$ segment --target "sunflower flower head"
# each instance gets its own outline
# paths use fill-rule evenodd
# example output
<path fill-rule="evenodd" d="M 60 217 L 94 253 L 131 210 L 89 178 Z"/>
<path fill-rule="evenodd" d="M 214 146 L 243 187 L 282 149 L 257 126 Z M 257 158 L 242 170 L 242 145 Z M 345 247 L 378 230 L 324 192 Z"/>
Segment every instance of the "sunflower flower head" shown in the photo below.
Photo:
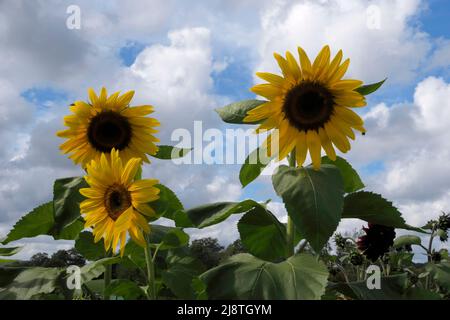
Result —
<path fill-rule="evenodd" d="M 142 161 L 140 158 L 132 158 L 123 164 L 118 150 L 113 149 L 108 157 L 104 154 L 100 155 L 100 160 L 92 160 L 87 166 L 87 174 L 84 178 L 90 187 L 80 189 L 80 193 L 87 198 L 80 205 L 80 210 L 85 220 L 85 228 L 93 228 L 94 241 L 98 243 L 103 237 L 106 252 L 111 248 L 114 253 L 120 242 L 120 252 L 122 256 L 125 248 L 127 232 L 131 239 L 144 248 L 146 244 L 144 233 L 149 233 L 150 229 L 146 217 L 154 216 L 155 211 L 147 204 L 158 199 L 159 189 L 155 187 L 159 180 L 151 179 L 133 181 Z"/>
<path fill-rule="evenodd" d="M 60 147 L 63 153 L 67 154 L 76 164 L 81 163 L 84 168 L 92 160 L 99 160 L 103 152 L 109 156 L 112 149 L 117 149 L 123 162 L 135 157 L 149 163 L 148 155 L 154 155 L 158 149 L 155 143 L 159 141 L 153 134 L 157 132 L 154 127 L 161 125 L 156 119 L 145 116 L 153 112 L 153 107 L 149 105 L 130 107 L 130 103 L 135 91 L 129 91 L 122 95 L 117 92 L 108 97 L 107 90 L 103 87 L 98 97 L 93 89 L 89 89 L 89 102 L 79 101 L 74 102 L 70 108 L 73 114 L 64 117 L 64 123 L 68 129 L 57 132 L 57 136 L 68 139 Z"/>
<path fill-rule="evenodd" d="M 340 50 L 335 57 L 331 59 L 329 46 L 325 46 L 312 63 L 303 49 L 298 47 L 299 61 L 288 51 L 284 57 L 276 53 L 274 55 L 282 72 L 282 76 L 270 73 L 260 72 L 255 74 L 268 83 L 258 84 L 251 88 L 254 93 L 268 99 L 268 101 L 249 111 L 243 121 L 248 122 L 260 122 L 257 132 L 264 130 L 279 129 L 279 137 L 278 160 L 282 160 L 295 148 L 297 165 L 302 166 L 309 151 L 315 169 L 319 169 L 321 164 L 321 153 L 322 147 L 330 159 L 336 160 L 336 153 L 334 147 L 344 153 L 350 150 L 349 138 L 355 140 L 354 129 L 364 133 L 363 121 L 351 108 L 366 106 L 365 97 L 354 90 L 362 85 L 362 81 L 351 79 L 342 79 L 349 66 L 349 58 L 342 62 L 343 54 Z M 264 144 L 267 146 L 271 137 L 269 136 Z"/>
<path fill-rule="evenodd" d="M 368 223 L 368 227 L 363 227 L 363 230 L 366 234 L 362 236 L 357 239 L 357 246 L 360 251 L 370 260 L 374 262 L 379 258 L 383 257 L 386 252 L 388 252 L 389 248 L 393 245 L 396 233 L 394 228 L 386 226 Z"/>

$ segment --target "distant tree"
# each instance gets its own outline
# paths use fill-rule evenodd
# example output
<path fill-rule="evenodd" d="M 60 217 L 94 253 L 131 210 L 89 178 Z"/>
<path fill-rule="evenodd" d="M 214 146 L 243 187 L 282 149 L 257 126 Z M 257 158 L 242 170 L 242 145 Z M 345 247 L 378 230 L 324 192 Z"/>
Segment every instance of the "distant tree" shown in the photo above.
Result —
<path fill-rule="evenodd" d="M 221 260 L 222 254 L 222 250 L 225 248 L 219 244 L 218 239 L 208 237 L 206 238 L 197 239 L 192 241 L 189 248 L 192 256 L 200 260 L 207 268 L 211 268 L 217 266 Z"/>
<path fill-rule="evenodd" d="M 241 253 L 246 253 L 248 252 L 244 246 L 243 245 L 241 240 L 239 238 L 232 243 L 223 251 L 221 261 L 222 261 L 234 255 Z"/>
<path fill-rule="evenodd" d="M 32 256 L 26 264 L 31 266 L 40 267 L 67 267 L 71 265 L 83 266 L 86 262 L 82 255 L 77 252 L 73 247 L 72 249 L 68 250 L 60 250 L 55 252 L 50 258 L 47 253 L 38 253 Z"/>

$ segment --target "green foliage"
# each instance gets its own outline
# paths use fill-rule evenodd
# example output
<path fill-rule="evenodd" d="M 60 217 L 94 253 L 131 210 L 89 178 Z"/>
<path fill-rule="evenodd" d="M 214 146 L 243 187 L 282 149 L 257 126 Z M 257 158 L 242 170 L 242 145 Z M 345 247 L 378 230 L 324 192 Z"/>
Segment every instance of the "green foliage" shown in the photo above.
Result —
<path fill-rule="evenodd" d="M 412 245 L 421 245 L 421 241 L 420 237 L 413 235 L 404 235 L 397 237 L 394 241 L 393 247 L 396 248 L 405 247 L 403 246 Z"/>
<path fill-rule="evenodd" d="M 94 237 L 92 233 L 87 231 L 81 232 L 78 238 L 75 242 L 75 248 L 79 253 L 83 255 L 84 258 L 91 261 L 99 259 L 104 258 L 106 253 L 105 252 L 103 241 L 100 241 L 94 244 Z"/>
<path fill-rule="evenodd" d="M 286 235 L 286 228 L 284 224 L 280 223 L 276 217 L 272 213 L 262 206 L 259 206 L 252 209 L 241 218 L 238 224 L 238 229 L 243 243 L 248 252 L 259 258 L 270 261 L 278 260 L 287 256 Z"/>
<path fill-rule="evenodd" d="M 153 202 L 147 203 L 156 211 L 156 216 L 153 220 L 159 219 L 157 218 L 162 217 L 174 220 L 177 214 L 184 214 L 184 208 L 182 204 L 174 192 L 167 187 L 161 184 L 158 184 L 154 186 L 160 190 L 159 197 L 156 201 L 151 201 Z"/>
<path fill-rule="evenodd" d="M 259 259 L 249 254 L 240 254 L 232 257 L 223 264 L 204 273 L 200 277 L 207 285 L 207 289 L 208 297 L 212 299 L 318 299 L 324 294 L 327 281 L 328 273 L 326 267 L 320 262 L 310 255 L 302 254 L 293 256 L 282 262 L 278 263 L 267 262 Z"/>
<path fill-rule="evenodd" d="M 180 247 L 188 245 L 189 240 L 189 236 L 180 228 L 163 226 L 161 225 L 151 224 L 150 227 L 149 241 L 150 245 L 154 248 L 159 247 L 159 250 L 166 250 Z"/>
<path fill-rule="evenodd" d="M 177 226 L 182 227 L 190 227 L 203 228 L 217 224 L 227 219 L 231 214 L 244 213 L 259 205 L 258 203 L 252 200 L 245 200 L 240 202 L 221 202 L 203 205 L 187 210 L 186 213 L 188 219 L 176 219 Z"/>
<path fill-rule="evenodd" d="M 105 266 L 108 265 L 117 263 L 121 261 L 121 257 L 107 257 L 109 258 L 104 258 L 93 262 L 82 267 L 81 270 L 81 281 L 82 283 L 86 283 L 93 279 L 97 278 L 105 272 Z"/>
<path fill-rule="evenodd" d="M 80 211 L 79 206 L 80 202 L 84 200 L 84 197 L 79 193 L 79 189 L 82 188 L 89 187 L 83 177 L 74 177 L 70 178 L 57 179 L 54 184 L 54 197 L 53 201 L 54 209 L 54 225 L 51 231 L 51 233 L 57 236 L 61 233 L 64 228 L 80 218 Z"/>
<path fill-rule="evenodd" d="M 145 297 L 145 291 L 134 282 L 130 280 L 124 279 L 114 279 L 106 289 L 105 294 L 110 296 L 121 297 L 125 300 L 135 300 L 139 298 Z"/>
<path fill-rule="evenodd" d="M 344 191 L 343 188 L 343 180 L 339 170 L 336 166 L 328 165 L 322 165 L 320 170 L 315 170 L 310 166 L 303 168 L 295 168 L 284 166 L 280 166 L 277 172 L 273 175 L 272 180 L 274 188 L 278 195 L 282 198 L 288 213 L 301 235 L 308 240 L 313 249 L 318 253 L 336 229 L 341 217 Z"/>
<path fill-rule="evenodd" d="M 354 90 L 356 91 L 363 95 L 368 95 L 378 90 L 384 83 L 387 79 L 386 77 L 385 79 L 379 82 L 362 86 Z"/>
<path fill-rule="evenodd" d="M 264 154 L 266 152 L 265 149 L 257 148 L 247 157 L 245 161 L 240 170 L 239 177 L 242 187 L 246 186 L 257 178 L 268 164 L 270 163 L 270 159 Z M 261 151 L 264 158 L 262 160 L 260 156 Z"/>
<path fill-rule="evenodd" d="M 157 153 L 152 156 L 159 159 L 167 160 L 181 158 L 187 155 L 192 149 L 190 148 L 179 148 L 167 145 L 160 145 L 159 144 L 158 149 Z"/>
<path fill-rule="evenodd" d="M 204 238 L 193 240 L 189 248 L 190 254 L 197 259 L 204 265 L 208 268 L 211 268 L 217 266 L 221 260 L 223 247 L 219 244 L 217 239 L 212 238 L 208 237 L 209 238 Z"/>
<path fill-rule="evenodd" d="M 430 273 L 432 278 L 442 287 L 449 292 L 450 292 L 450 262 L 445 262 L 443 261 L 437 264 L 431 263 L 427 264 L 426 269 Z"/>
<path fill-rule="evenodd" d="M 247 123 L 242 120 L 247 116 L 247 112 L 266 102 L 261 100 L 245 100 L 233 103 L 232 103 L 224 107 L 215 109 L 215 110 L 219 115 L 224 122 L 235 124 L 256 124 L 259 122 L 249 122 Z"/>
<path fill-rule="evenodd" d="M 344 191 L 347 193 L 355 192 L 365 187 L 363 183 L 356 170 L 343 158 L 337 156 L 336 161 L 332 161 L 332 160 L 325 156 L 326 157 L 322 157 L 322 164 L 328 164 L 336 166 L 340 170 L 344 183 Z"/>
<path fill-rule="evenodd" d="M 11 283 L 4 288 L 0 290 L 0 300 L 9 299 L 23 300 L 30 299 L 37 295 L 52 293 L 57 287 L 57 280 L 63 270 L 58 268 L 47 268 L 38 267 L 27 269 L 17 275 Z"/>
<path fill-rule="evenodd" d="M 23 247 L 3 247 L 5 248 L 0 248 L 0 256 L 10 256 L 14 255 L 19 252 L 20 252 Z"/>
<path fill-rule="evenodd" d="M 420 229 L 408 226 L 405 222 L 397 208 L 393 206 L 391 202 L 383 198 L 381 195 L 370 192 L 362 191 L 357 192 L 346 195 L 344 202 L 344 206 L 342 214 L 342 218 L 357 218 L 374 224 L 378 224 L 386 226 L 424 232 Z"/>

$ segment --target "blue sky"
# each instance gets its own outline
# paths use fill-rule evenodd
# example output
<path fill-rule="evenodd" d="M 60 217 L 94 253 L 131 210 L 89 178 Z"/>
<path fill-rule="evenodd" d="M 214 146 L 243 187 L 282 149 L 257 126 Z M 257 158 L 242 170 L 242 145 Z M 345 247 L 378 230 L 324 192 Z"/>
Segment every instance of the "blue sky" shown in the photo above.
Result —
<path fill-rule="evenodd" d="M 0 60 L 5 61 L 0 68 L 0 139 L 7 146 L 0 151 L 0 180 L 6 187 L 0 189 L 0 202 L 5 203 L 5 215 L 0 221 L 0 235 L 6 232 L 21 215 L 51 196 L 51 186 L 54 178 L 80 174 L 79 169 L 57 152 L 61 141 L 54 137 L 54 131 L 61 129 L 61 117 L 68 113 L 67 105 L 76 99 L 86 99 L 88 86 L 98 90 L 103 84 L 110 90 L 136 90 L 136 103 L 150 103 L 156 106 L 156 115 L 164 125 L 160 135 L 163 142 L 170 143 L 170 133 L 177 128 L 192 130 L 193 121 L 202 120 L 206 128 L 230 128 L 221 122 L 213 110 L 232 101 L 255 98 L 248 89 L 258 81 L 254 76 L 256 70 L 278 72 L 272 53 L 293 50 L 300 44 L 313 57 L 324 44 L 330 44 L 333 53 L 342 48 L 345 56 L 352 58 L 349 76 L 372 82 L 388 77 L 386 84 L 375 94 L 368 98 L 368 107 L 358 111 L 365 118 L 368 134 L 357 138 L 350 153 L 346 156 L 361 173 L 368 189 L 378 192 L 390 199 L 401 209 L 409 224 L 420 224 L 450 207 L 450 174 L 442 171 L 442 165 L 450 159 L 450 154 L 446 151 L 450 121 L 450 48 L 449 7 L 445 0 L 349 1 L 336 0 L 318 1 L 229 1 L 189 2 L 170 0 L 112 2 L 90 1 L 55 1 L 43 3 L 15 2 L 0 4 L 0 17 L 7 28 L 0 28 Z M 238 180 L 239 166 L 204 166 L 174 167 L 169 163 L 157 163 L 145 173 L 158 172 L 159 179 L 176 191 L 187 206 L 213 201 L 252 198 L 263 201 L 272 198 L 272 208 L 279 217 L 285 216 L 285 210 L 271 188 L 270 176 L 263 176 L 242 191 Z M 229 224 L 208 230 L 194 236 L 212 235 L 227 243 L 238 237 L 233 218 Z M 81 30 L 68 30 L 65 26 L 66 8 L 71 3 L 81 7 Z M 48 238 L 28 242 L 29 249 L 24 255 L 41 250 L 54 250 L 58 248 Z M 370 28 L 367 8 L 374 5 L 380 15 L 379 28 Z M 339 227 L 345 232 L 361 226 L 357 222 L 349 221 Z M 22 192 L 32 193 L 25 202 L 14 195 Z M 33 191 L 33 181 L 42 181 L 42 190 Z M 70 242 L 61 242 L 60 246 L 71 246 Z"/>

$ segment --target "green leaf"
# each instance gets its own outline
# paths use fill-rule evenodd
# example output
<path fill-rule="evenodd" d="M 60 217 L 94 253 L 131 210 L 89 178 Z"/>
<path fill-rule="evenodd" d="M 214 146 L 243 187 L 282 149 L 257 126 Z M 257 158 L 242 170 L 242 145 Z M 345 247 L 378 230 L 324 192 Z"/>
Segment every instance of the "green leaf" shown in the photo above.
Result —
<path fill-rule="evenodd" d="M 324 292 L 327 283 L 328 273 L 326 266 L 311 255 L 303 254 L 293 256 L 282 262 L 278 263 L 267 262 L 259 259 L 249 254 L 239 254 L 229 258 L 225 263 L 206 272 L 199 277 L 207 284 L 207 291 L 209 299 L 249 299 L 253 300 L 266 299 L 282 300 L 291 299 L 309 300 L 310 299 L 320 299 Z"/>
<path fill-rule="evenodd" d="M 48 202 L 44 204 L 35 208 L 31 212 L 24 216 L 14 225 L 12 229 L 8 234 L 6 238 L 3 242 L 4 245 L 10 242 L 24 238 L 28 238 L 47 234 L 52 227 L 54 222 L 53 217 L 53 202 Z"/>
<path fill-rule="evenodd" d="M 287 256 L 286 235 L 286 228 L 284 224 L 280 223 L 276 217 L 262 206 L 259 206 L 252 209 L 241 218 L 238 224 L 238 228 L 241 240 L 248 252 L 259 258 L 270 261 L 274 261 Z"/>
<path fill-rule="evenodd" d="M 420 245 L 421 243 L 421 238 L 417 236 L 413 235 L 404 235 L 397 237 L 394 241 L 393 247 L 396 248 L 403 247 L 407 245 Z"/>
<path fill-rule="evenodd" d="M 204 228 L 213 225 L 217 224 L 227 219 L 230 215 L 240 213 L 244 213 L 255 207 L 260 205 L 258 203 L 252 200 L 246 200 L 239 202 L 221 202 L 203 205 L 187 210 L 186 214 L 189 220 L 189 221 L 184 220 L 182 225 L 180 222 L 180 220 L 176 221 L 177 226 L 184 227 L 189 227 Z"/>
<path fill-rule="evenodd" d="M 13 266 L 9 265 L 10 261 L 9 262 L 5 260 L 3 261 L 5 262 L 0 264 L 0 291 L 1 293 L 1 288 L 3 288 L 7 286 L 23 271 L 27 269 L 26 267 L 20 266 Z"/>
<path fill-rule="evenodd" d="M 256 100 L 245 100 L 233 103 L 232 103 L 224 107 L 215 109 L 215 110 L 219 115 L 223 121 L 227 123 L 238 124 L 256 124 L 260 122 L 244 122 L 243 120 L 246 116 L 248 111 L 249 111 L 264 103 L 268 101 Z"/>
<path fill-rule="evenodd" d="M 246 186 L 257 178 L 268 164 L 270 163 L 271 158 L 267 157 L 265 153 L 265 149 L 257 148 L 247 157 L 245 161 L 240 170 L 239 177 L 242 187 Z M 262 152 L 263 158 L 260 157 Z"/>
<path fill-rule="evenodd" d="M 124 257 L 126 257 L 136 266 L 141 268 L 145 268 L 146 266 L 145 256 L 144 253 L 144 249 L 133 241 L 129 240 L 126 245 L 124 255 Z M 124 259 L 125 264 L 126 263 L 126 259 Z"/>
<path fill-rule="evenodd" d="M 357 92 L 363 95 L 368 95 L 378 90 L 383 84 L 387 79 L 386 77 L 385 79 L 379 82 L 362 86 L 354 90 Z"/>
<path fill-rule="evenodd" d="M 160 190 L 159 197 L 157 200 L 149 203 L 148 204 L 155 210 L 156 214 L 155 220 L 160 217 L 163 217 L 174 220 L 176 215 L 181 212 L 182 214 L 184 209 L 182 204 L 174 192 L 167 187 L 161 184 L 158 184 L 154 186 Z"/>
<path fill-rule="evenodd" d="M 104 273 L 105 271 L 105 265 L 115 264 L 116 263 L 120 262 L 121 258 L 117 256 L 115 257 L 111 257 L 105 258 L 98 260 L 86 265 L 81 268 L 81 281 L 82 283 L 86 283 L 93 279 L 98 277 Z"/>
<path fill-rule="evenodd" d="M 430 263 L 426 265 L 426 270 L 430 272 L 433 278 L 437 283 L 448 291 L 450 291 L 450 262 L 445 262 L 443 261 L 438 264 L 436 264 Z"/>
<path fill-rule="evenodd" d="M 173 159 L 181 158 L 187 155 L 192 149 L 193 148 L 179 148 L 167 145 L 159 145 L 158 147 L 158 151 L 153 157 L 160 159 L 166 160 Z"/>
<path fill-rule="evenodd" d="M 21 249 L 24 247 L 9 247 L 5 248 L 0 248 L 0 256 L 11 256 L 16 254 L 21 251 Z"/>
<path fill-rule="evenodd" d="M 85 232 L 80 233 L 79 238 L 75 242 L 75 249 L 85 258 L 92 261 L 100 259 L 105 257 L 105 253 L 103 241 L 100 241 L 94 244 L 94 237 L 92 233 L 87 231 L 83 231 Z"/>
<path fill-rule="evenodd" d="M 185 246 L 189 243 L 189 235 L 184 232 L 181 228 L 173 227 L 162 226 L 162 225 L 151 224 L 150 227 L 149 242 L 153 248 L 159 247 L 159 250 L 166 250 L 180 247 Z"/>
<path fill-rule="evenodd" d="M 192 281 L 192 287 L 195 293 L 195 299 L 198 300 L 208 300 L 207 291 L 207 287 L 205 283 L 198 277 L 194 277 Z"/>
<path fill-rule="evenodd" d="M 280 166 L 278 170 L 272 177 L 273 186 L 277 194 L 282 198 L 288 213 L 299 232 L 310 244 L 315 251 L 319 252 L 336 229 L 341 218 L 344 191 L 342 177 L 337 167 L 325 164 L 321 166 L 320 170 L 315 170 L 310 166 L 303 168 L 293 168 L 285 166 Z"/>
<path fill-rule="evenodd" d="M 106 295 L 118 297 L 121 297 L 126 300 L 135 300 L 145 296 L 145 292 L 133 281 L 126 279 L 114 279 L 106 289 Z"/>
<path fill-rule="evenodd" d="M 190 257 L 172 257 L 169 261 L 169 265 L 168 269 L 161 272 L 162 279 L 164 284 L 175 294 L 177 298 L 186 299 L 194 299 L 196 296 L 196 292 L 192 284 L 193 280 L 203 272 L 204 268 L 199 261 L 194 258 Z"/>
<path fill-rule="evenodd" d="M 11 283 L 2 290 L 0 288 L 0 300 L 27 300 L 33 298 L 34 295 L 51 293 L 57 288 L 57 281 L 63 270 L 58 268 L 48 268 L 36 267 L 27 269 L 17 275 Z"/>
<path fill-rule="evenodd" d="M 51 232 L 57 236 L 61 233 L 64 228 L 80 218 L 80 211 L 79 206 L 80 202 L 84 200 L 84 197 L 79 193 L 79 189 L 82 188 L 89 187 L 83 177 L 74 177 L 72 178 L 65 178 L 56 180 L 54 184 L 54 197 L 53 201 L 54 205 L 54 216 L 55 224 Z"/>
<path fill-rule="evenodd" d="M 342 218 L 357 218 L 366 221 L 370 223 L 416 231 L 420 232 L 424 232 L 423 230 L 407 225 L 401 215 L 397 208 L 393 206 L 391 202 L 383 198 L 381 195 L 370 192 L 362 191 L 361 191 L 346 195 L 344 202 L 344 208 L 342 214 Z"/>
<path fill-rule="evenodd" d="M 61 239 L 68 240 L 76 240 L 78 237 L 80 233 L 84 228 L 85 223 L 82 217 L 80 217 L 80 218 L 76 220 L 62 229 L 62 231 L 58 234 L 54 234 L 52 235 L 55 240 L 63 240 Z"/>
<path fill-rule="evenodd" d="M 344 191 L 347 193 L 355 192 L 365 187 L 363 183 L 356 170 L 344 159 L 338 156 L 337 155 L 336 161 L 333 161 L 326 156 L 322 158 L 322 164 L 328 164 L 335 165 L 340 171 L 343 178 L 344 184 Z"/>

